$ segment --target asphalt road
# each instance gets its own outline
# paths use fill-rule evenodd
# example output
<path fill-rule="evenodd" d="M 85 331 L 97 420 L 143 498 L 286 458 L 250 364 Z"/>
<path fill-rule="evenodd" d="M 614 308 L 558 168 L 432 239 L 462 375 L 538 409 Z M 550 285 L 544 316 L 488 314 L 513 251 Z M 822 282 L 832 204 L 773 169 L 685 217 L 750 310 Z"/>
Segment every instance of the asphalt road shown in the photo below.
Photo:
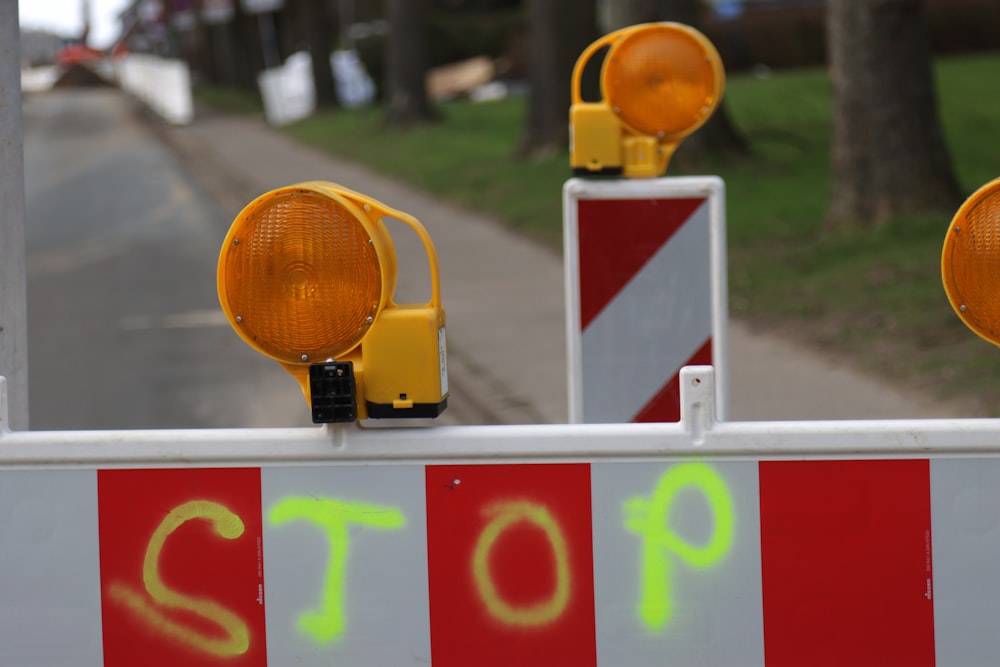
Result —
<path fill-rule="evenodd" d="M 111 89 L 72 89 L 27 96 L 24 102 L 30 413 L 31 429 L 151 428 L 309 425 L 305 404 L 294 381 L 272 363 L 249 349 L 231 330 L 218 305 L 215 288 L 216 259 L 230 221 L 151 132 L 129 101 Z"/>

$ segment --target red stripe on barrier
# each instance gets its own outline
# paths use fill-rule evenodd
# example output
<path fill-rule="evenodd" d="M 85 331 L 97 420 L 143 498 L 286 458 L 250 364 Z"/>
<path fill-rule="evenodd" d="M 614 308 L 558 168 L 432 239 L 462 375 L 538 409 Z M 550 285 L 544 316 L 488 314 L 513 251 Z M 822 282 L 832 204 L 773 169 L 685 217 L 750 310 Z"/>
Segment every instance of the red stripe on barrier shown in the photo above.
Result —
<path fill-rule="evenodd" d="M 267 664 L 265 627 L 260 469 L 194 469 L 98 470 L 98 501 L 104 660 L 105 667 L 177 667 L 206 667 L 224 664 L 230 667 L 263 667 Z"/>
<path fill-rule="evenodd" d="M 675 199 L 637 199 L 601 200 L 581 199 L 578 203 L 578 229 L 581 330 L 586 328 L 590 323 L 704 202 L 704 198 L 679 198 Z"/>
<path fill-rule="evenodd" d="M 759 464 L 765 657 L 768 667 L 801 666 L 883 665 L 932 666 L 935 661 L 931 582 L 929 461 L 925 460 L 853 461 L 763 461 Z"/>
<path fill-rule="evenodd" d="M 631 421 L 637 423 L 666 422 L 676 422 L 680 420 L 680 401 L 679 370 L 639 412 Z M 708 339 L 702 346 L 683 366 L 704 365 L 712 365 L 712 340 Z"/>
<path fill-rule="evenodd" d="M 489 667 L 573 665 L 580 667 L 595 667 L 596 657 L 590 474 L 589 464 L 444 465 L 426 467 L 428 568 L 432 662 L 437 667 Z"/>

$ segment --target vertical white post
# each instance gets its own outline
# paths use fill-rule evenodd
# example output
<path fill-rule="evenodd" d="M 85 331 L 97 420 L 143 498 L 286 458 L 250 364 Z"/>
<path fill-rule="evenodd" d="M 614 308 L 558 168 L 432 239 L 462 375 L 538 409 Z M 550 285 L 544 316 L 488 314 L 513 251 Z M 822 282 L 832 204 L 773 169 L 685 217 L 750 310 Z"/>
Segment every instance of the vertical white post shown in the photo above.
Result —
<path fill-rule="evenodd" d="M 20 73 L 20 46 L 18 0 L 0 0 L 0 375 L 7 377 L 9 402 L 10 429 L 23 430 L 28 429 L 28 392 L 24 205 L 23 136 Z"/>

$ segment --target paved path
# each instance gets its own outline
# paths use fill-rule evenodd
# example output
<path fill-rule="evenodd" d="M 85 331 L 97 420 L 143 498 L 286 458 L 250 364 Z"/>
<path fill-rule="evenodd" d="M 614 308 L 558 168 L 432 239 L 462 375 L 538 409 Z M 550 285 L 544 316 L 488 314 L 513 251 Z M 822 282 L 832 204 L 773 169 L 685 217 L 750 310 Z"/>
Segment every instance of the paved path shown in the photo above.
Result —
<path fill-rule="evenodd" d="M 308 412 L 294 382 L 267 359 L 247 354 L 247 347 L 233 333 L 219 307 L 214 281 L 219 247 L 228 224 L 215 203 L 188 174 L 188 170 L 136 114 L 133 105 L 111 88 L 58 89 L 25 98 L 24 113 L 30 421 L 33 430 L 285 426 L 308 424 Z"/>
<path fill-rule="evenodd" d="M 485 217 L 439 201 L 419 191 L 290 140 L 255 118 L 202 114 L 188 127 L 171 127 L 152 121 L 232 217 L 249 201 L 269 190 L 303 180 L 326 179 L 369 195 L 417 217 L 427 227 L 436 244 L 441 263 L 444 304 L 447 310 L 451 395 L 448 420 L 453 423 L 527 423 L 564 422 L 567 416 L 563 273 L 559 255 Z M 924 397 L 903 393 L 888 384 L 845 368 L 800 346 L 751 330 L 736 321 L 730 327 L 730 418 L 734 420 L 905 418 L 964 416 L 956 406 L 941 405 Z M 395 239 L 400 262 L 424 255 L 414 234 Z M 411 261 L 401 265 L 401 273 L 423 281 L 427 266 Z"/>

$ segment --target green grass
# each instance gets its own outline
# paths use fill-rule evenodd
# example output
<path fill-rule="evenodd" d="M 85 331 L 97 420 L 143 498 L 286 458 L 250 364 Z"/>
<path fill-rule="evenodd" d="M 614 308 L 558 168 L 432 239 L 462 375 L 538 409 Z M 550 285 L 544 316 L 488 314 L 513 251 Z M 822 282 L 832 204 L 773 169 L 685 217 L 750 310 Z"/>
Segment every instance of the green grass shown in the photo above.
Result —
<path fill-rule="evenodd" d="M 240 89 L 217 86 L 202 86 L 195 89 L 194 96 L 197 103 L 226 113 L 239 114 L 250 114 L 263 113 L 263 106 L 259 97 Z"/>
<path fill-rule="evenodd" d="M 726 99 L 732 117 L 751 142 L 751 156 L 709 160 L 699 172 L 719 174 L 726 182 L 731 314 L 760 327 L 775 329 L 831 352 L 843 354 L 889 378 L 951 398 L 974 399 L 987 406 L 1000 405 L 1000 352 L 965 329 L 950 309 L 940 284 L 938 257 L 950 214 L 903 220 L 874 229 L 829 232 L 821 225 L 828 191 L 829 85 L 823 70 L 780 72 L 764 79 L 737 75 L 728 81 Z M 512 158 L 525 114 L 523 99 L 480 105 L 457 103 L 443 105 L 441 123 L 404 131 L 386 129 L 377 110 L 329 112 L 317 115 L 287 129 L 293 137 L 417 186 L 443 198 L 492 215 L 556 248 L 561 238 L 561 186 L 569 175 L 567 155 L 520 163 Z M 937 65 L 940 110 L 959 177 L 968 193 L 1000 174 L 1000 87 L 993 84 L 1000 69 L 1000 54 L 941 60 Z M 404 209 L 406 202 L 390 202 Z"/>

